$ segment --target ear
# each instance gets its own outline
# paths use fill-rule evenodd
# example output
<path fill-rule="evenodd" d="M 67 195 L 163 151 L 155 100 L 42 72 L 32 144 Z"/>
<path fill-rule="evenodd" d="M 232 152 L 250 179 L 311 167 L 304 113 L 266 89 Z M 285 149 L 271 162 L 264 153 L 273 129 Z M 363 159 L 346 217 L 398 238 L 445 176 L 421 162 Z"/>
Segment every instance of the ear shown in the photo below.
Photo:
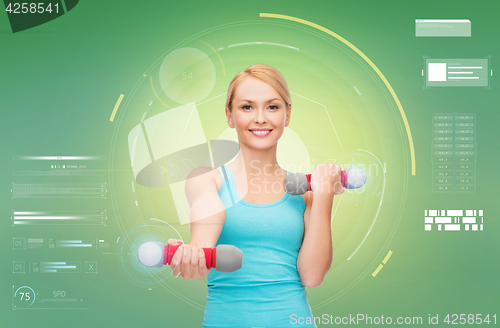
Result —
<path fill-rule="evenodd" d="M 232 119 L 232 115 L 228 108 L 226 106 L 225 111 L 226 117 L 228 125 L 230 128 L 234 128 L 234 125 Z"/>
<path fill-rule="evenodd" d="M 291 105 L 289 106 L 288 107 L 286 111 L 286 116 L 285 127 L 288 127 L 290 121 L 291 115 Z"/>

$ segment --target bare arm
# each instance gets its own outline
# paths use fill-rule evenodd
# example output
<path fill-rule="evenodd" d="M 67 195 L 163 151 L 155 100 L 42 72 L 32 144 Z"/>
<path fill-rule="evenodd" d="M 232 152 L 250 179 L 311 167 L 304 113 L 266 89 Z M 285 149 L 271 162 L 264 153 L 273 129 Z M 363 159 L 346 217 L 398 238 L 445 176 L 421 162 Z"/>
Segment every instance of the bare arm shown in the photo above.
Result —
<path fill-rule="evenodd" d="M 211 168 L 195 168 L 188 176 L 185 186 L 187 200 L 191 209 L 190 214 L 190 222 L 191 242 L 180 247 L 173 257 L 171 266 L 175 276 L 180 275 L 187 279 L 193 279 L 204 278 L 210 270 L 206 268 L 206 264 L 203 249 L 215 246 L 219 237 L 226 218 L 225 208 L 219 197 L 215 178 Z M 174 245 L 180 245 L 179 241 L 171 240 L 168 242 Z"/>
<path fill-rule="evenodd" d="M 194 177 L 188 176 L 186 183 L 186 196 L 191 209 L 190 216 L 190 221 L 191 243 L 203 247 L 214 247 L 220 235 L 223 226 L 225 222 L 226 215 L 224 205 L 219 197 L 215 178 L 212 172 L 203 173 L 203 170 L 211 170 L 211 168 L 199 168 L 200 172 L 192 171 L 192 175 L 201 174 Z"/>
<path fill-rule="evenodd" d="M 333 255 L 331 229 L 331 213 L 334 194 L 339 194 L 343 193 L 343 188 L 340 183 L 340 175 L 341 169 L 339 165 L 327 164 L 317 165 L 313 173 L 312 180 L 313 192 L 306 192 L 306 209 L 304 213 L 304 236 L 302 245 L 300 249 L 297 261 L 297 267 L 302 283 L 305 287 L 312 288 L 321 285 L 324 277 L 331 265 Z"/>

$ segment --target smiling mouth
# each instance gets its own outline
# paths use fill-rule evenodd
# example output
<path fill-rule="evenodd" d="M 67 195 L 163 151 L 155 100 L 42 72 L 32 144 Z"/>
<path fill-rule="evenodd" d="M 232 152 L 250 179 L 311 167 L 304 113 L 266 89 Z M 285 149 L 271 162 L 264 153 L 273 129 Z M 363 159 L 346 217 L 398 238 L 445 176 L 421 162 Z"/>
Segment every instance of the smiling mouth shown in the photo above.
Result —
<path fill-rule="evenodd" d="M 258 137 L 264 137 L 270 134 L 272 130 L 273 129 L 268 129 L 264 130 L 249 130 L 252 134 Z"/>

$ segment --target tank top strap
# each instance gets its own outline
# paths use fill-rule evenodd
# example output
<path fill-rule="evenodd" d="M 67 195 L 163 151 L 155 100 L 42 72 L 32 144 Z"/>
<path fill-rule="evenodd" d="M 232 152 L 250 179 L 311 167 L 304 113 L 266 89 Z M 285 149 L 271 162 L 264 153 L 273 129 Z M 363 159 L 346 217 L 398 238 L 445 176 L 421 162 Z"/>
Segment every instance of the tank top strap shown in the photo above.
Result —
<path fill-rule="evenodd" d="M 218 167 L 218 169 L 223 179 L 223 185 L 219 191 L 219 194 L 224 192 L 224 188 L 227 192 L 231 200 L 231 205 L 235 206 L 235 199 L 231 185 L 235 186 L 234 179 L 230 170 L 226 168 L 226 164 L 222 166 Z"/>

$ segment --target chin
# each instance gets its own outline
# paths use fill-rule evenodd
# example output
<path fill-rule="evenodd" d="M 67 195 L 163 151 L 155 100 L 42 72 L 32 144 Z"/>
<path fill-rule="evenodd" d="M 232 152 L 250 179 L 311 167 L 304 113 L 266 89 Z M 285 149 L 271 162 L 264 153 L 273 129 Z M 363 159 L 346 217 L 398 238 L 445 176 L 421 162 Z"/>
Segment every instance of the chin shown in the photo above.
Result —
<path fill-rule="evenodd" d="M 277 142 L 277 140 L 275 141 L 258 142 L 252 141 L 248 141 L 244 143 L 248 146 L 247 147 L 260 150 L 266 150 L 272 148 Z"/>

